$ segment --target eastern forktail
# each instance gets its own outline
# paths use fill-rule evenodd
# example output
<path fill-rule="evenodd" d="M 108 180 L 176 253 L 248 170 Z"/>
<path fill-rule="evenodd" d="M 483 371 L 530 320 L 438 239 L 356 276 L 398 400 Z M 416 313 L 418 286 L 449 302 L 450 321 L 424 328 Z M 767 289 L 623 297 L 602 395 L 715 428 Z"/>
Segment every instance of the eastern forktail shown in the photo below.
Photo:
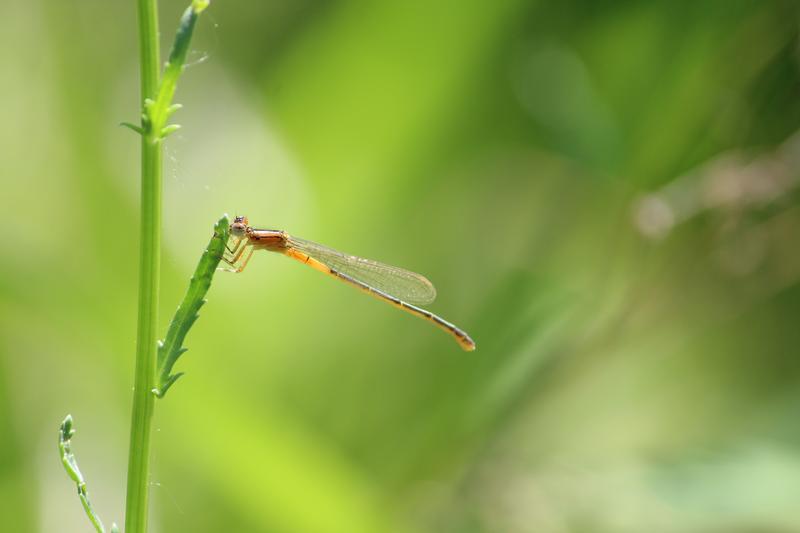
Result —
<path fill-rule="evenodd" d="M 475 350 L 475 344 L 467 333 L 440 317 L 413 304 L 429 304 L 437 297 L 435 287 L 423 276 L 400 268 L 342 253 L 319 244 L 294 237 L 281 230 L 257 229 L 250 226 L 247 218 L 239 215 L 230 226 L 231 241 L 223 260 L 233 268 L 229 271 L 238 272 L 243 271 L 255 250 L 265 250 L 280 253 L 345 282 L 403 310 L 429 321 L 453 337 L 465 351 Z"/>

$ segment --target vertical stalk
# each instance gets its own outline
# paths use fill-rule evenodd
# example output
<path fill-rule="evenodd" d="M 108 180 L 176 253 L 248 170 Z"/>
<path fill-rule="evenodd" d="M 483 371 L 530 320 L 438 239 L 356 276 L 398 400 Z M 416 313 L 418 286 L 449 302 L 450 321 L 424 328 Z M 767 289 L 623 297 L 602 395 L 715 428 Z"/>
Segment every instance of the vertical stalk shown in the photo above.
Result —
<path fill-rule="evenodd" d="M 135 376 L 129 450 L 125 526 L 126 533 L 142 533 L 146 532 L 148 513 L 148 480 L 150 449 L 150 437 L 155 397 L 152 391 L 155 379 L 159 276 L 160 272 L 161 218 L 162 200 L 162 147 L 156 136 L 149 132 L 142 137 L 139 302 Z M 159 85 L 159 38 L 156 0 L 138 0 L 139 41 L 141 73 L 141 101 L 156 98 Z"/>

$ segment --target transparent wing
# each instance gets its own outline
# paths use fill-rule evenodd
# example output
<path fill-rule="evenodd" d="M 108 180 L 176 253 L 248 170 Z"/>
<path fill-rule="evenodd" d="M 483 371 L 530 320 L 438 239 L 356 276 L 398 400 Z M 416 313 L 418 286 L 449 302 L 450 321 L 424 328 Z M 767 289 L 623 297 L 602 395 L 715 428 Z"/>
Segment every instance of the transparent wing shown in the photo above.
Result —
<path fill-rule="evenodd" d="M 331 268 L 379 290 L 409 303 L 420 304 L 428 304 L 434 301 L 436 294 L 436 290 L 429 280 L 423 276 L 403 269 L 378 262 L 346 254 L 340 252 L 316 243 L 293 237 L 288 237 L 289 245 L 317 260 Z"/>

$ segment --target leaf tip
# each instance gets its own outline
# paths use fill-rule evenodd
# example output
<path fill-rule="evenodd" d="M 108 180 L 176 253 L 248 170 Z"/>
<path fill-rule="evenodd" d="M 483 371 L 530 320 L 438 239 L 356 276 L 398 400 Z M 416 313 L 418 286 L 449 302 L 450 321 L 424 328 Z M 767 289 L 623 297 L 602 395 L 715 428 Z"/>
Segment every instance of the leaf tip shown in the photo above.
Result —
<path fill-rule="evenodd" d="M 65 418 L 60 427 L 61 439 L 62 441 L 66 441 L 70 439 L 74 435 L 75 431 L 73 427 L 73 419 L 70 413 Z"/>
<path fill-rule="evenodd" d="M 192 4 L 192 8 L 195 14 L 198 14 L 205 10 L 210 4 L 210 0 L 193 0 Z"/>
<path fill-rule="evenodd" d="M 184 375 L 184 372 L 180 372 L 169 376 L 160 388 L 154 388 L 152 391 L 158 399 L 162 399 L 166 394 L 166 393 L 177 380 L 179 378 Z"/>
<path fill-rule="evenodd" d="M 161 139 L 164 139 L 173 133 L 181 128 L 181 125 L 177 124 L 174 124 L 163 127 L 160 134 Z"/>
<path fill-rule="evenodd" d="M 183 104 L 175 103 L 167 108 L 166 115 L 166 117 L 169 117 L 179 110 L 183 108 Z"/>
<path fill-rule="evenodd" d="M 142 127 L 136 125 L 128 122 L 121 122 L 119 125 L 123 127 L 127 128 L 143 136 L 144 132 L 144 131 Z"/>

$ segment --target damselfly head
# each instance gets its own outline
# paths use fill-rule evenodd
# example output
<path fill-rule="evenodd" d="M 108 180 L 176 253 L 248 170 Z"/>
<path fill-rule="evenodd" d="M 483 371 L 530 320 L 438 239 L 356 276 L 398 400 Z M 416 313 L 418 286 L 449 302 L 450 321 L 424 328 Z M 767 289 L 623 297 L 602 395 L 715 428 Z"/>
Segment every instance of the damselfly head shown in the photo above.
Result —
<path fill-rule="evenodd" d="M 230 226 L 230 232 L 233 236 L 237 237 L 241 237 L 245 235 L 247 231 L 249 224 L 247 217 L 243 216 L 236 216 Z"/>

